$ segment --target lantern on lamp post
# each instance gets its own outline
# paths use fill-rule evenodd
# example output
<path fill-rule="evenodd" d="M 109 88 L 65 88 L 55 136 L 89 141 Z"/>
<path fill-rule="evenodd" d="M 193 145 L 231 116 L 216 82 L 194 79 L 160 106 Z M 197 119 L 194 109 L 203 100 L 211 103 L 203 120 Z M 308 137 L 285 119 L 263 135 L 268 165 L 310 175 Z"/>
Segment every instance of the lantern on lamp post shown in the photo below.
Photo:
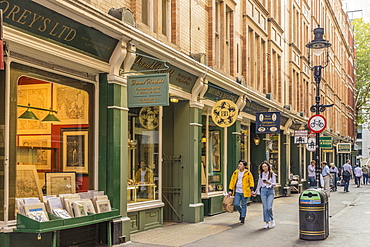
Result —
<path fill-rule="evenodd" d="M 329 60 L 329 49 L 332 45 L 328 41 L 323 38 L 324 33 L 324 29 L 319 26 L 314 29 L 314 40 L 305 45 L 308 49 L 308 65 L 311 70 L 313 70 L 314 77 L 316 88 L 315 104 L 311 106 L 310 110 L 316 115 L 320 116 L 320 113 L 325 111 L 326 107 L 330 107 L 334 104 L 326 105 L 320 104 L 321 97 L 320 96 L 320 84 L 322 76 L 322 69 L 328 66 Z M 316 132 L 316 146 L 315 150 L 316 172 L 316 176 L 317 186 L 321 188 L 320 176 L 321 172 L 320 155 L 320 133 L 323 129 L 319 132 Z M 316 57 L 312 58 L 311 54 L 314 54 Z"/>

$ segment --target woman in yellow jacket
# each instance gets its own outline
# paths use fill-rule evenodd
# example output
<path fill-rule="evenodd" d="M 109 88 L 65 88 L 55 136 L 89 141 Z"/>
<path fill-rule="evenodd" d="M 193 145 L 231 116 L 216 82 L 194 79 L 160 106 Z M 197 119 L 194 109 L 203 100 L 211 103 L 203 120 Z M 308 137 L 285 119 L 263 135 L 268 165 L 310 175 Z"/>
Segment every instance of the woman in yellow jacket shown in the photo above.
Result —
<path fill-rule="evenodd" d="M 246 215 L 247 207 L 247 200 L 251 195 L 251 191 L 253 191 L 254 185 L 254 180 L 252 175 L 249 171 L 247 167 L 247 161 L 240 160 L 238 164 L 238 168 L 233 173 L 230 180 L 229 187 L 229 195 L 234 194 L 234 205 L 238 211 L 240 215 L 239 219 L 242 224 L 244 224 Z"/>

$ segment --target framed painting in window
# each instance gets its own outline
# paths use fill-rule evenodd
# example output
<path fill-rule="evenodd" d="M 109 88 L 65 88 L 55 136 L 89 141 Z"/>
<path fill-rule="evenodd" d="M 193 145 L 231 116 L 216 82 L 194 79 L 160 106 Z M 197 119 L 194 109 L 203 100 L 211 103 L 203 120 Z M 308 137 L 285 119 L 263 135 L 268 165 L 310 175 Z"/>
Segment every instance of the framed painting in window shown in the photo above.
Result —
<path fill-rule="evenodd" d="M 88 124 L 89 96 L 87 92 L 83 90 L 71 87 L 59 85 L 57 84 L 53 84 L 53 101 L 54 107 L 58 112 L 57 117 L 62 122 L 54 124 Z"/>
<path fill-rule="evenodd" d="M 23 85 L 18 85 L 18 99 L 17 104 L 27 106 L 29 103 L 31 107 L 35 107 L 47 109 L 51 108 L 51 83 L 39 83 L 41 84 Z M 47 111 L 32 109 L 32 112 L 37 116 L 39 120 L 35 120 L 17 119 L 17 134 L 51 134 L 51 124 L 40 122 L 50 113 Z M 28 109 L 23 107 L 17 107 L 17 116 L 19 116 L 25 112 Z"/>
<path fill-rule="evenodd" d="M 37 172 L 36 167 L 35 165 L 17 165 L 16 168 L 16 197 L 19 198 L 38 197 L 41 201 L 43 195 L 40 184 L 39 185 L 39 180 Z"/>
<path fill-rule="evenodd" d="M 73 130 L 75 131 L 70 131 L 64 130 L 62 131 L 63 149 L 63 171 L 65 172 L 88 173 L 88 130 L 79 131 Z"/>
<path fill-rule="evenodd" d="M 33 136 L 29 135 L 26 136 L 19 136 L 19 141 L 18 146 L 21 146 L 17 150 L 17 162 L 26 165 L 31 165 L 31 164 L 36 166 L 37 170 L 51 170 L 51 165 L 52 161 L 51 156 L 51 150 L 43 149 L 44 148 L 51 148 L 51 135 L 37 135 Z M 31 147 L 28 149 L 25 147 Z"/>
<path fill-rule="evenodd" d="M 220 132 L 219 130 L 209 131 L 209 135 L 210 155 L 210 161 L 211 171 L 221 171 L 221 156 L 220 158 L 221 151 L 221 147 L 220 143 L 221 141 L 220 136 Z"/>
<path fill-rule="evenodd" d="M 60 173 L 45 173 L 46 189 L 46 193 L 47 195 L 51 195 L 68 194 L 72 194 L 76 193 L 76 173 L 74 172 L 62 172 Z"/>

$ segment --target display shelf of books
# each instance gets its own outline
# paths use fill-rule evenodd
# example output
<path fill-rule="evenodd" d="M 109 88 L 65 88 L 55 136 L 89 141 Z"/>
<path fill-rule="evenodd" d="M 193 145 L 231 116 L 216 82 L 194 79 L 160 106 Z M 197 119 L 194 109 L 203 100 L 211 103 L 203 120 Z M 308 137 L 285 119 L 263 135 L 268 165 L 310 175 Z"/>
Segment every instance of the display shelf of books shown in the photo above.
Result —
<path fill-rule="evenodd" d="M 61 194 L 60 197 L 52 196 L 43 196 L 43 203 L 37 198 L 16 198 L 18 212 L 17 217 L 17 228 L 13 232 L 43 233 L 46 232 L 62 230 L 105 222 L 121 217 L 117 209 L 111 208 L 110 202 L 107 195 L 100 193 L 91 197 L 91 192 L 85 192 L 87 193 L 69 194 Z"/>

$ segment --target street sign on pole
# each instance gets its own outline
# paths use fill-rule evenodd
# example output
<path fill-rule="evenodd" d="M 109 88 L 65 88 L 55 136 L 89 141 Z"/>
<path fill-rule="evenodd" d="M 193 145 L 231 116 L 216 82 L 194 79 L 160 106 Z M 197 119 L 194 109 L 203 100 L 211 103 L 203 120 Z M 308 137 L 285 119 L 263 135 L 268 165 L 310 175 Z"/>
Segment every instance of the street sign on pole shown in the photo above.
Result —
<path fill-rule="evenodd" d="M 326 127 L 326 123 L 327 124 L 325 117 L 321 115 L 314 115 L 309 119 L 308 123 L 308 127 L 311 131 L 315 133 L 319 133 L 323 131 Z"/>
<path fill-rule="evenodd" d="M 311 152 L 314 152 L 316 149 L 316 138 L 308 138 L 308 141 L 306 145 L 306 149 Z"/>
<path fill-rule="evenodd" d="M 308 139 L 308 130 L 294 130 L 294 144 L 306 144 Z"/>

